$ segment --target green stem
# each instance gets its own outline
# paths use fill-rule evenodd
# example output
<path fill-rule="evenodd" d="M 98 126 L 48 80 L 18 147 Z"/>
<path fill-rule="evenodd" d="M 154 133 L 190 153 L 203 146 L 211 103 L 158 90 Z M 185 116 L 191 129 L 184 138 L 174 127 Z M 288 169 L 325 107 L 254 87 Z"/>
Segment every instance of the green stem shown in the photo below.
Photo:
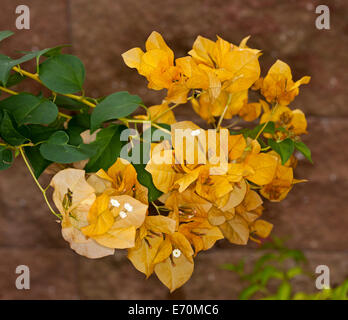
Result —
<path fill-rule="evenodd" d="M 239 123 L 240 119 L 238 119 L 236 120 L 230 124 L 224 127 L 226 128 L 226 129 L 234 127 L 235 125 Z"/>
<path fill-rule="evenodd" d="M 155 208 L 158 214 L 160 215 L 160 211 L 159 206 L 158 206 L 153 202 L 151 202 L 152 204 Z"/>
<path fill-rule="evenodd" d="M 232 98 L 232 94 L 230 93 L 228 97 L 228 99 L 225 107 L 222 114 L 221 115 L 217 125 L 217 129 L 219 132 L 220 127 L 226 113 Z"/>
<path fill-rule="evenodd" d="M 46 194 L 47 188 L 45 189 L 42 187 L 35 175 L 26 157 L 24 152 L 23 147 L 19 147 L 19 150 L 24 161 L 30 173 L 38 187 L 42 193 L 47 205 L 50 210 L 57 218 L 61 219 L 61 215 L 58 214 L 54 211 L 49 202 Z"/>
<path fill-rule="evenodd" d="M 171 135 L 171 132 L 168 130 L 164 128 L 163 128 L 155 123 L 152 123 L 152 126 L 155 127 L 160 130 L 170 135 Z"/>
<path fill-rule="evenodd" d="M 4 87 L 0 86 L 0 90 L 9 94 L 14 95 L 18 95 L 19 93 L 15 91 L 8 89 Z M 61 112 L 58 112 L 58 115 L 65 118 L 69 120 L 73 118 L 72 117 L 68 115 Z"/>
<path fill-rule="evenodd" d="M 256 137 L 255 136 L 255 140 L 257 140 L 266 127 L 270 121 L 270 120 L 275 112 L 278 106 L 278 104 L 276 104 L 273 108 L 270 116 L 268 120 L 269 121 L 266 121 L 264 125 L 258 133 Z"/>
<path fill-rule="evenodd" d="M 17 67 L 13 67 L 13 70 L 18 73 L 31 79 L 34 80 L 43 85 L 42 81 L 39 78 L 38 74 L 34 74 L 24 70 L 16 66 Z M 84 104 L 88 105 L 88 106 L 93 108 L 96 107 L 96 104 L 94 104 L 89 101 L 83 96 L 79 96 L 71 94 L 62 94 L 62 95 L 70 98 L 83 103 Z"/>
<path fill-rule="evenodd" d="M 174 109 L 181 104 L 177 103 L 175 104 L 174 105 L 170 107 L 166 110 L 158 115 L 153 119 L 151 120 L 154 121 L 155 121 L 161 117 L 168 112 Z"/>

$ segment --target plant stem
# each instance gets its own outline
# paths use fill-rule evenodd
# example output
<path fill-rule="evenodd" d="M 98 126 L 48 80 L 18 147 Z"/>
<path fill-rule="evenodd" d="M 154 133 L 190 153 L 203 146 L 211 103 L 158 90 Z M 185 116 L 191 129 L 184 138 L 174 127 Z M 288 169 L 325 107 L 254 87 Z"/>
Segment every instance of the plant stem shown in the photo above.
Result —
<path fill-rule="evenodd" d="M 24 70 L 18 67 L 13 67 L 13 70 L 16 72 L 20 73 L 20 74 L 32 79 L 43 85 L 42 81 L 39 78 L 38 74 L 34 74 Z M 62 95 L 70 98 L 83 103 L 93 108 L 97 105 L 89 101 L 82 96 L 79 96 L 71 94 L 62 94 Z"/>
<path fill-rule="evenodd" d="M 35 175 L 26 157 L 24 152 L 23 147 L 21 147 L 20 145 L 19 150 L 24 161 L 30 173 L 38 187 L 42 193 L 47 205 L 50 210 L 57 218 L 61 219 L 61 215 L 57 214 L 52 208 L 49 202 L 46 194 L 47 188 L 45 189 L 42 187 Z"/>
<path fill-rule="evenodd" d="M 62 94 L 62 95 L 70 98 L 80 102 L 88 106 L 93 108 L 96 107 L 96 104 L 92 103 L 82 96 L 79 96 L 71 94 Z M 42 84 L 42 81 L 39 79 L 38 74 L 34 74 L 27 71 L 23 70 L 18 67 L 14 67 L 13 69 L 16 73 L 17 72 Z M 126 118 L 119 118 L 120 121 L 125 122 L 142 123 L 149 120 L 128 119 Z M 153 123 L 151 125 L 165 132 L 170 134 L 171 133 L 167 130 Z M 67 115 L 59 114 L 62 116 L 67 117 L 65 118 L 71 117 Z"/>
<path fill-rule="evenodd" d="M 171 135 L 171 132 L 168 130 L 164 128 L 163 128 L 155 123 L 152 123 L 152 126 L 155 127 L 160 130 L 170 135 Z"/>
<path fill-rule="evenodd" d="M 239 123 L 240 119 L 238 119 L 236 120 L 230 124 L 224 127 L 226 128 L 226 129 L 234 127 L 235 125 Z"/>
<path fill-rule="evenodd" d="M 219 132 L 220 127 L 226 113 L 232 98 L 232 94 L 230 93 L 228 97 L 228 99 L 225 107 L 222 114 L 221 115 L 217 125 L 217 129 Z"/>
<path fill-rule="evenodd" d="M 175 104 L 174 105 L 170 107 L 166 110 L 158 115 L 153 119 L 151 120 L 154 121 L 155 121 L 161 117 L 168 112 L 174 109 L 181 104 L 177 103 Z"/>
<path fill-rule="evenodd" d="M 6 88 L 2 86 L 0 86 L 0 90 L 4 92 L 8 93 L 12 95 L 17 95 L 18 93 L 12 90 Z"/>
<path fill-rule="evenodd" d="M 58 112 L 58 115 L 67 119 L 70 120 L 72 119 L 72 116 L 62 113 L 63 112 Z"/>
<path fill-rule="evenodd" d="M 271 114 L 269 118 L 265 123 L 264 125 L 258 133 L 256 137 L 255 136 L 255 140 L 257 140 L 266 127 L 270 121 L 270 120 L 275 112 L 278 106 L 278 104 L 276 104 L 273 108 Z"/>
<path fill-rule="evenodd" d="M 8 89 L 4 87 L 0 86 L 0 90 L 4 92 L 8 93 L 12 95 L 18 95 L 19 93 L 15 91 Z M 68 115 L 61 112 L 58 112 L 58 114 L 62 117 L 64 117 L 69 120 L 73 118 L 72 117 Z"/>
<path fill-rule="evenodd" d="M 161 214 L 160 211 L 159 206 L 158 206 L 153 202 L 151 202 L 154 207 L 159 215 Z"/>

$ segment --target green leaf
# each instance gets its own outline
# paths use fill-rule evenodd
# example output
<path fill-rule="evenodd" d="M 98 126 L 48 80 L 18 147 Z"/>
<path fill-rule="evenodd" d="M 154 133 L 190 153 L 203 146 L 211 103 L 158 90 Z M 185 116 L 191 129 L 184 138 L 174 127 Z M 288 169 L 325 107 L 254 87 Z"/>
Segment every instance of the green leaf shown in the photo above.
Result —
<path fill-rule="evenodd" d="M 42 50 L 30 51 L 21 51 L 21 53 L 28 55 L 30 55 L 37 59 L 38 62 L 40 58 L 42 56 L 48 57 L 52 57 L 61 54 L 62 48 L 71 46 L 69 45 L 62 45 L 51 48 L 46 48 Z"/>
<path fill-rule="evenodd" d="M 43 157 L 47 160 L 59 163 L 70 163 L 79 161 L 87 159 L 94 155 L 95 151 L 87 145 L 82 144 L 78 146 L 68 145 L 69 137 L 66 132 L 62 131 L 57 131 L 51 136 L 47 142 L 43 143 L 40 147 L 40 152 Z"/>
<path fill-rule="evenodd" d="M 64 54 L 51 57 L 44 61 L 40 66 L 39 71 L 39 75 L 40 79 L 46 87 L 55 92 L 63 94 L 70 94 L 82 91 L 82 87 L 84 82 L 85 76 L 85 69 L 83 64 L 80 59 L 72 55 Z"/>
<path fill-rule="evenodd" d="M 245 265 L 245 261 L 243 260 L 241 260 L 237 263 L 239 264 L 225 264 L 221 265 L 221 267 L 222 269 L 235 272 L 241 275 L 242 273 L 243 275 Z"/>
<path fill-rule="evenodd" d="M 0 34 L 0 42 L 9 37 L 13 35 L 14 33 L 14 32 L 7 30 L 5 31 L 1 31 Z"/>
<path fill-rule="evenodd" d="M 46 48 L 42 50 L 32 51 L 22 51 L 22 53 L 35 55 L 35 57 L 39 59 L 41 56 L 50 57 L 52 57 L 61 54 L 62 49 L 65 47 L 69 47 L 72 45 L 61 45 L 54 47 L 50 48 Z"/>
<path fill-rule="evenodd" d="M 64 96 L 57 96 L 54 102 L 54 103 L 60 107 L 70 110 L 82 110 L 80 109 L 87 110 L 88 108 L 89 107 L 80 102 Z"/>
<path fill-rule="evenodd" d="M 96 106 L 91 116 L 91 131 L 93 132 L 100 127 L 103 122 L 116 119 L 127 116 L 136 110 L 142 102 L 139 96 L 129 94 L 128 92 L 118 92 L 112 94 L 107 97 Z"/>
<path fill-rule="evenodd" d="M 56 105 L 52 102 L 44 98 L 39 98 L 33 95 L 26 93 L 22 93 L 5 99 L 0 102 L 0 108 L 4 109 L 11 113 L 15 119 L 19 126 L 25 124 L 49 124 L 53 122 L 56 118 L 58 114 L 58 109 Z"/>
<path fill-rule="evenodd" d="M 23 135 L 20 134 L 14 126 L 14 125 L 10 116 L 7 112 L 8 111 L 3 111 L 3 116 L 0 125 L 0 134 L 3 139 L 4 140 L 11 145 L 16 146 L 23 144 L 26 139 Z"/>
<path fill-rule="evenodd" d="M 32 167 L 36 178 L 40 178 L 39 177 L 42 173 L 52 162 L 43 158 L 40 152 L 40 146 L 35 146 L 33 147 L 25 147 L 24 150 L 27 157 Z"/>
<path fill-rule="evenodd" d="M 272 139 L 268 139 L 268 143 L 270 147 L 280 155 L 282 162 L 283 166 L 289 158 L 290 158 L 293 153 L 295 146 L 294 142 L 292 139 L 288 138 L 280 142 L 276 142 L 276 141 Z"/>
<path fill-rule="evenodd" d="M 271 265 L 266 265 L 263 269 L 259 269 L 258 271 L 253 273 L 248 276 L 249 281 L 253 283 L 260 283 L 264 287 L 271 278 L 279 279 L 283 279 L 283 273 L 275 267 Z"/>
<path fill-rule="evenodd" d="M 295 142 L 295 148 L 300 152 L 312 163 L 313 163 L 311 156 L 311 152 L 307 145 L 305 143 L 301 142 Z"/>
<path fill-rule="evenodd" d="M 155 127 L 151 127 L 151 128 L 146 129 L 142 134 L 143 139 L 148 139 L 148 135 L 149 135 L 150 141 L 153 142 L 159 142 L 164 140 L 168 140 L 171 141 L 171 135 Z M 171 126 L 167 124 L 157 124 L 161 127 L 169 131 L 170 133 L 171 127 Z M 156 133 L 156 136 L 154 136 L 154 133 Z M 158 134 L 159 132 L 160 136 L 159 138 Z"/>
<path fill-rule="evenodd" d="M 86 172 L 95 172 L 102 168 L 102 169 L 106 170 L 116 161 L 120 154 L 121 149 L 126 142 L 120 140 L 121 131 L 128 128 L 123 125 L 111 125 L 106 128 L 101 130 L 97 133 L 96 140 L 89 145 L 96 150 L 96 154 L 91 158 L 85 168 Z"/>
<path fill-rule="evenodd" d="M 15 66 L 35 58 L 35 54 L 34 53 L 30 53 L 26 55 L 14 60 L 9 57 L 5 55 L 0 54 L 0 80 L 4 86 L 6 86 L 8 79 L 10 75 L 11 69 Z"/>
<path fill-rule="evenodd" d="M 283 261 L 287 259 L 292 259 L 297 263 L 302 261 L 305 262 L 306 260 L 306 258 L 303 252 L 299 250 L 291 249 L 283 249 L 278 260 Z"/>
<path fill-rule="evenodd" d="M 264 266 L 266 262 L 268 262 L 272 261 L 277 260 L 277 255 L 273 253 L 267 253 L 263 255 L 254 263 L 254 272 L 258 271 L 259 270 Z"/>
<path fill-rule="evenodd" d="M 152 175 L 147 171 L 145 169 L 148 159 L 144 160 L 143 154 L 149 154 L 150 148 L 151 143 L 140 143 L 140 155 L 141 163 L 136 164 L 132 163 L 137 173 L 137 178 L 140 184 L 148 188 L 148 198 L 149 202 L 150 202 L 154 201 L 160 197 L 163 193 L 156 188 L 153 182 Z"/>
<path fill-rule="evenodd" d="M 13 162 L 13 154 L 11 150 L 6 148 L 5 146 L 0 146 L 0 170 L 4 170 L 10 168 Z"/>
<path fill-rule="evenodd" d="M 258 134 L 262 128 L 266 125 L 263 123 L 261 124 L 260 124 L 254 128 L 253 129 L 244 131 L 244 128 L 243 131 L 240 133 L 242 133 L 248 137 L 255 139 Z M 275 123 L 271 121 L 270 122 L 269 121 L 263 131 L 261 132 L 266 133 L 274 134 L 275 130 Z"/>
<path fill-rule="evenodd" d="M 20 75 L 22 74 L 16 73 L 11 73 L 7 81 L 6 86 L 8 88 L 13 86 L 19 83 L 25 79 L 25 76 Z"/>
<path fill-rule="evenodd" d="M 23 126 L 18 129 L 21 134 L 35 144 L 36 143 L 43 142 L 49 139 L 50 136 L 59 129 L 55 127 L 39 125 L 33 124 L 34 125 L 29 125 Z"/>
<path fill-rule="evenodd" d="M 287 269 L 286 275 L 288 279 L 290 279 L 302 274 L 303 274 L 303 271 L 301 267 L 300 266 L 297 266 L 293 267 L 288 270 Z"/>
<path fill-rule="evenodd" d="M 67 132 L 69 136 L 69 143 L 73 145 L 78 145 L 82 143 L 81 133 L 89 129 L 90 121 L 90 114 L 86 113 L 82 113 L 73 117 L 68 123 L 68 127 Z"/>
<path fill-rule="evenodd" d="M 241 300 L 246 300 L 250 299 L 253 295 L 262 289 L 262 286 L 261 286 L 257 284 L 252 284 L 246 288 L 240 293 L 239 298 Z"/>
<path fill-rule="evenodd" d="M 277 300 L 289 300 L 291 296 L 291 286 L 289 282 L 285 281 L 279 286 L 277 293 L 276 298 L 277 296 Z"/>
<path fill-rule="evenodd" d="M 153 182 L 151 174 L 147 171 L 145 170 L 145 166 L 138 164 L 133 164 L 137 172 L 137 175 L 139 183 L 148 188 L 148 198 L 149 202 L 151 202 L 157 200 L 163 193 L 156 188 Z"/>

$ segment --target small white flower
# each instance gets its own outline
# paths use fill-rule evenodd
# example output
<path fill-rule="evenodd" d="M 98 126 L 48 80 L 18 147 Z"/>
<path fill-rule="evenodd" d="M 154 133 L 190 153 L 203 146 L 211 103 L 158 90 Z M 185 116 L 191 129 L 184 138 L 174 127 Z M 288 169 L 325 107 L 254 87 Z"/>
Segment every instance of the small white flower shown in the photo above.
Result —
<path fill-rule="evenodd" d="M 198 130 L 194 130 L 191 132 L 191 136 L 198 136 L 200 133 L 200 129 L 196 129 Z"/>
<path fill-rule="evenodd" d="M 119 214 L 122 219 L 126 218 L 127 217 L 127 213 L 123 211 L 122 212 L 121 210 Z"/>
<path fill-rule="evenodd" d="M 111 205 L 115 207 L 119 207 L 120 205 L 120 203 L 115 199 L 111 199 L 110 201 Z"/>
<path fill-rule="evenodd" d="M 127 203 L 126 204 L 125 202 L 124 207 L 128 212 L 132 212 L 133 210 L 133 208 L 131 204 Z"/>
<path fill-rule="evenodd" d="M 172 253 L 175 258 L 179 258 L 181 255 L 181 251 L 178 249 L 174 249 L 172 252 Z"/>

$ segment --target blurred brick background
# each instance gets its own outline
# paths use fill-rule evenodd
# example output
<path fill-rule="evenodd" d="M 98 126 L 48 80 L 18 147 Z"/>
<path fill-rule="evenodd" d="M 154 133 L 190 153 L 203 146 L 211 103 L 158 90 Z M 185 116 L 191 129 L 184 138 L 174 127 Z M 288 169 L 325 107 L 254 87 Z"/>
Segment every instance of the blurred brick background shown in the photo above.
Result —
<path fill-rule="evenodd" d="M 29 5 L 31 15 L 31 30 L 16 30 L 16 35 L 1 44 L 1 53 L 16 56 L 16 50 L 33 50 L 63 44 L 73 44 L 67 51 L 77 55 L 84 61 L 87 70 L 86 91 L 88 95 L 96 97 L 120 90 L 127 90 L 142 97 L 147 104 L 154 104 L 161 100 L 162 93 L 147 91 L 144 79 L 123 64 L 121 53 L 135 46 L 142 46 L 153 29 L 161 32 L 178 57 L 187 52 L 198 34 L 212 38 L 217 34 L 236 44 L 245 36 L 252 35 L 249 45 L 264 51 L 261 61 L 264 73 L 277 58 L 289 63 L 296 79 L 304 75 L 313 76 L 310 85 L 304 87 L 292 106 L 300 108 L 308 114 L 310 134 L 304 139 L 313 151 L 314 167 L 304 160 L 299 162 L 296 178 L 307 178 L 309 182 L 295 187 L 286 200 L 279 204 L 266 204 L 265 218 L 275 224 L 274 235 L 290 237 L 288 242 L 291 247 L 304 250 L 310 261 L 309 267 L 314 271 L 315 265 L 324 264 L 330 266 L 332 285 L 348 277 L 348 178 L 347 159 L 348 103 L 346 86 L 348 82 L 348 3 L 343 0 L 281 0 L 69 0 L 1 0 L 0 30 L 15 29 L 15 7 L 20 4 Z M 254 244 L 240 247 L 221 242 L 212 250 L 200 254 L 196 260 L 194 277 L 171 297 L 154 275 L 148 281 L 132 267 L 121 251 L 114 256 L 94 261 L 77 256 L 60 237 L 60 227 L 51 216 L 38 190 L 20 159 L 11 169 L 0 174 L 0 298 L 5 299 L 87 299 L 161 299 L 172 298 L 211 299 L 234 299 L 243 286 L 234 274 L 218 269 L 222 263 L 236 262 L 243 257 L 251 262 L 257 255 Z M 15 267 L 21 264 L 29 265 L 31 272 L 31 290 L 21 291 L 15 289 Z M 331 30 L 317 30 L 315 26 L 315 7 L 320 4 L 327 4 L 331 12 Z M 178 108 L 178 119 L 192 118 L 192 109 Z M 299 289 L 314 291 L 314 284 L 300 284 Z M 38 91 L 39 87 L 23 82 L 20 89 L 29 88 Z M 42 183 L 48 183 L 48 177 L 42 177 Z"/>

